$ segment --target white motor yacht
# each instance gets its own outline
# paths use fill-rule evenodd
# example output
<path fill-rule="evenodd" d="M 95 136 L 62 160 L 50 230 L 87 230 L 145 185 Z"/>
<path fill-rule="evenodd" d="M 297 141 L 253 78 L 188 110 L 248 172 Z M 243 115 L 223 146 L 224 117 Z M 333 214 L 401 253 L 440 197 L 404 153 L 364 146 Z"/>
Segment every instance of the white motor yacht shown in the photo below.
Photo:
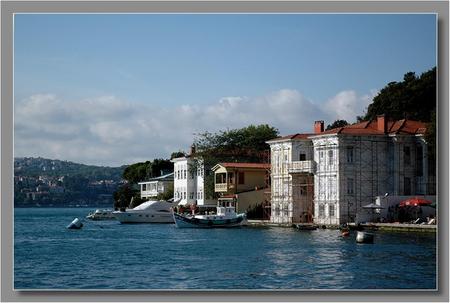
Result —
<path fill-rule="evenodd" d="M 98 209 L 93 212 L 89 213 L 88 216 L 86 216 L 87 219 L 96 220 L 108 220 L 115 219 L 115 217 L 112 210 L 106 209 L 102 210 Z"/>
<path fill-rule="evenodd" d="M 113 214 L 121 223 L 175 223 L 171 212 L 171 208 L 177 204 L 175 203 L 161 200 L 157 201 L 154 200 L 145 202 L 134 208 L 123 211 L 114 211 Z"/>

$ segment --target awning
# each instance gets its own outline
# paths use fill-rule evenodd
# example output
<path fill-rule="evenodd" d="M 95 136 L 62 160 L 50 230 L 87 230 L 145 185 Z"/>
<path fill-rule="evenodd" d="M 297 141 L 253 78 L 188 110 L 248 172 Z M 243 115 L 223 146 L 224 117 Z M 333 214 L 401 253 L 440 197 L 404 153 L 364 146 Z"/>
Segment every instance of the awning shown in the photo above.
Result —
<path fill-rule="evenodd" d="M 432 202 L 428 200 L 422 198 L 414 197 L 416 198 L 412 198 L 404 200 L 399 203 L 399 207 L 412 206 L 428 206 L 432 204 Z"/>

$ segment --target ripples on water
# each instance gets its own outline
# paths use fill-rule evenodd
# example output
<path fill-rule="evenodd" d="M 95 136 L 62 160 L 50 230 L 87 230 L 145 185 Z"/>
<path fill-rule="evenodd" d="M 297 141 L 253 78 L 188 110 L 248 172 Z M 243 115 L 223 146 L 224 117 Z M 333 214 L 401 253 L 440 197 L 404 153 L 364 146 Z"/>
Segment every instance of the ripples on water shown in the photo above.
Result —
<path fill-rule="evenodd" d="M 434 289 L 436 285 L 436 243 L 434 234 L 386 233 L 377 233 L 374 245 L 355 244 L 355 235 L 343 239 L 336 230 L 299 231 L 289 228 L 249 228 L 204 230 L 200 229 L 178 229 L 172 224 L 157 224 L 123 225 L 115 221 L 105 221 L 101 222 L 85 221 L 85 226 L 80 230 L 68 230 L 64 228 L 76 217 L 84 217 L 92 209 L 15 209 L 14 282 L 16 289 Z"/>

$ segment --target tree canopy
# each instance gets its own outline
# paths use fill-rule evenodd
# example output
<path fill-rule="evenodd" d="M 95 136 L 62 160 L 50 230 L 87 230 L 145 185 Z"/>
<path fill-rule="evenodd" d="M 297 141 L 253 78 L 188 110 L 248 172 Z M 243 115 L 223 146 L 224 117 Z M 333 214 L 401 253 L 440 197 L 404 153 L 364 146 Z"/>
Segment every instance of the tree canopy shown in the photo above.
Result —
<path fill-rule="evenodd" d="M 196 136 L 194 143 L 198 153 L 203 155 L 208 154 L 214 154 L 223 157 L 227 157 L 233 160 L 233 157 L 242 158 L 246 158 L 250 161 L 257 161 L 253 158 L 260 152 L 267 150 L 269 147 L 266 141 L 277 137 L 279 133 L 277 129 L 266 124 L 261 125 L 251 125 L 243 128 L 223 131 L 216 133 L 205 132 Z"/>
<path fill-rule="evenodd" d="M 337 120 L 335 121 L 331 124 L 326 127 L 326 130 L 329 130 L 335 128 L 342 127 L 350 124 L 345 120 Z"/>
<path fill-rule="evenodd" d="M 173 170 L 173 163 L 166 159 L 154 159 L 153 161 L 139 162 L 126 167 L 123 173 L 123 178 L 129 182 L 121 187 L 114 193 L 114 204 L 115 208 L 120 208 L 129 207 L 131 199 L 133 196 L 133 208 L 145 201 L 140 198 L 140 193 L 137 187 L 137 183 L 143 181 L 162 175 L 162 174 Z"/>
<path fill-rule="evenodd" d="M 423 73 L 418 77 L 414 72 L 409 72 L 404 75 L 403 81 L 399 82 L 390 82 L 374 97 L 373 101 L 368 107 L 364 120 L 374 119 L 377 115 L 384 114 L 389 118 L 397 120 L 406 118 L 426 122 L 430 122 L 432 118 L 432 114 L 436 109 L 436 66 L 430 70 Z"/>
<path fill-rule="evenodd" d="M 170 160 L 162 159 L 156 159 L 152 161 L 141 162 L 133 164 L 124 169 L 123 176 L 124 179 L 131 183 L 136 183 L 152 178 L 157 177 L 161 175 L 161 171 L 173 170 L 173 163 L 170 162 Z"/>
<path fill-rule="evenodd" d="M 196 155 L 201 158 L 205 169 L 205 196 L 209 199 L 215 197 L 214 188 L 214 183 L 213 174 L 209 173 L 212 166 L 221 162 L 265 162 L 265 152 L 270 148 L 266 141 L 278 137 L 278 130 L 275 128 L 266 124 L 262 125 L 251 125 L 243 128 L 223 131 L 215 133 L 206 132 L 201 134 L 197 134 L 194 143 L 196 150 Z M 195 161 L 190 170 L 196 171 L 198 165 L 198 161 Z"/>

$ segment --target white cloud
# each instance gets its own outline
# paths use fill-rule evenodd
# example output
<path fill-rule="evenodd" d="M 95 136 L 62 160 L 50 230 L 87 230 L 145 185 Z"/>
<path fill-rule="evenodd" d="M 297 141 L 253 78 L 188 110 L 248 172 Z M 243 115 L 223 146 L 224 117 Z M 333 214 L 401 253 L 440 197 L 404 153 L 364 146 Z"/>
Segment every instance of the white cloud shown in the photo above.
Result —
<path fill-rule="evenodd" d="M 357 116 L 362 115 L 366 111 L 367 107 L 372 101 L 373 97 L 376 95 L 376 91 L 373 90 L 368 94 L 362 96 L 358 96 L 356 92 L 352 90 L 347 90 L 338 93 L 338 94 L 328 100 L 325 105 L 325 110 L 330 117 L 334 116 L 338 119 L 346 120 L 350 123 L 355 122 Z"/>
<path fill-rule="evenodd" d="M 324 104 L 315 104 L 296 90 L 284 89 L 263 96 L 252 98 L 243 96 L 225 97 L 206 106 L 196 104 L 173 107 L 165 107 L 161 105 L 137 104 L 111 96 L 75 101 L 63 100 L 54 95 L 34 95 L 15 103 L 15 156 L 39 156 L 99 165 L 121 165 L 161 157 L 167 159 L 172 151 L 187 150 L 194 138 L 194 134 L 207 131 L 214 132 L 221 130 L 244 127 L 250 124 L 267 124 L 277 127 L 282 135 L 300 132 L 311 132 L 314 120 L 325 120 L 328 124 L 337 119 L 355 120 L 356 115 L 361 115 L 375 92 L 360 97 L 353 91 L 344 91 L 331 98 Z"/>

